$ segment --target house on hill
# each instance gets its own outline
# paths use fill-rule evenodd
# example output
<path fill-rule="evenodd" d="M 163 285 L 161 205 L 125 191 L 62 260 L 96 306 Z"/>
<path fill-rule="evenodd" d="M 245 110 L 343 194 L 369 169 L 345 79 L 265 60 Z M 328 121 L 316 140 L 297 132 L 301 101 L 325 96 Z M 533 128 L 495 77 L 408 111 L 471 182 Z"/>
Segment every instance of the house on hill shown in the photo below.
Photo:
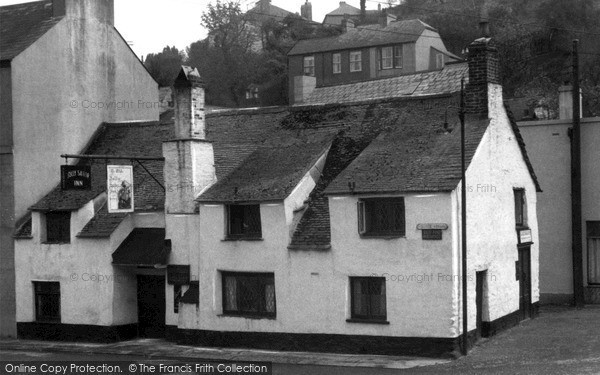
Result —
<path fill-rule="evenodd" d="M 116 122 L 157 119 L 159 110 L 157 84 L 114 26 L 114 2 L 110 0 L 44 0 L 0 7 L 0 88 L 1 94 L 0 117 L 0 161 L 2 177 L 0 247 L 1 280 L 0 331 L 1 336 L 16 336 L 15 315 L 14 230 L 29 220 L 28 208 L 45 196 L 56 184 L 60 175 L 61 153 L 78 153 L 84 148 L 103 122 Z"/>
<path fill-rule="evenodd" d="M 447 51 L 441 38 L 435 29 L 418 19 L 389 22 L 385 20 L 383 24 L 348 27 L 345 33 L 338 36 L 298 41 L 288 54 L 289 95 L 291 104 L 300 104 L 311 94 L 315 87 L 325 87 L 372 80 L 394 76 L 410 75 L 414 73 L 442 69 L 450 62 L 461 61 L 458 57 Z"/>
<path fill-rule="evenodd" d="M 496 48 L 484 37 L 470 45 L 467 69 L 465 137 L 466 181 L 461 181 L 461 131 L 456 114 L 461 76 L 447 76 L 453 83 L 406 95 L 342 103 L 223 111 L 206 114 L 202 79 L 194 69 L 183 67 L 174 85 L 175 108 L 162 122 L 106 123 L 85 152 L 111 160 L 126 152 L 153 160 L 135 162 L 133 177 L 134 212 L 125 214 L 107 212 L 103 162 L 92 165 L 94 187 L 85 193 L 56 189 L 32 206 L 32 224 L 22 228 L 16 248 L 19 337 L 115 341 L 133 336 L 162 337 L 181 343 L 225 347 L 248 347 L 294 350 L 444 356 L 458 349 L 463 319 L 467 319 L 469 339 L 491 335 L 536 314 L 539 296 L 536 194 L 540 189 L 515 122 L 503 104 Z M 467 188 L 467 285 L 461 285 L 461 183 Z M 62 220 L 62 243 L 46 243 L 49 220 Z M 462 287 L 468 288 L 468 316 L 462 316 Z M 111 274 L 114 282 L 93 282 Z"/>

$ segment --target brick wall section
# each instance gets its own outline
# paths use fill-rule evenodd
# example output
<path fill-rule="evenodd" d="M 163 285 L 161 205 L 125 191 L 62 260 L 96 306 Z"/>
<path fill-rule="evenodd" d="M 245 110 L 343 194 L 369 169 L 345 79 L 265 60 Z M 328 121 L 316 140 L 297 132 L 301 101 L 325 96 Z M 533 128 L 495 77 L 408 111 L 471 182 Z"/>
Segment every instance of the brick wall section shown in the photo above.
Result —
<path fill-rule="evenodd" d="M 468 61 L 469 71 L 469 82 L 466 89 L 466 97 L 465 97 L 467 113 L 479 114 L 483 117 L 487 117 L 488 111 L 488 84 L 492 83 L 497 84 L 501 84 L 498 51 L 489 38 L 481 38 L 473 42 L 469 47 Z"/>

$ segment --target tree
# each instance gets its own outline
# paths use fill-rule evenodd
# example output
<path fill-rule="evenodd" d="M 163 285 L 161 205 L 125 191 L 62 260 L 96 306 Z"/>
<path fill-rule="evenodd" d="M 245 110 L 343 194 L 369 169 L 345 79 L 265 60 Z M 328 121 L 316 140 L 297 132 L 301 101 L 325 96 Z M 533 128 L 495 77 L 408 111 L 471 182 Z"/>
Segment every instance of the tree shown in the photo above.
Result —
<path fill-rule="evenodd" d="M 180 51 L 175 47 L 166 46 L 161 53 L 153 54 L 148 54 L 144 62 L 144 64 L 153 77 L 158 83 L 160 87 L 168 87 L 172 85 L 183 63 L 185 57 L 182 51 Z"/>

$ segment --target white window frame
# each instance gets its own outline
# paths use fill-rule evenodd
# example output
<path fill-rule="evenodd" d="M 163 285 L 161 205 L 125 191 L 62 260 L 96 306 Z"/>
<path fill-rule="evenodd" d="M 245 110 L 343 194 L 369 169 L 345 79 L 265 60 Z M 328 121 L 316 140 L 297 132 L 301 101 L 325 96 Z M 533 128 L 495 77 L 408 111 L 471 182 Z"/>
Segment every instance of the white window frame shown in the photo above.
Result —
<path fill-rule="evenodd" d="M 436 55 L 436 69 L 442 69 L 444 66 L 444 54 L 439 52 Z"/>
<path fill-rule="evenodd" d="M 313 76 L 315 76 L 315 58 L 312 54 L 311 56 L 305 56 L 303 59 L 303 71 L 304 75 Z"/>
<path fill-rule="evenodd" d="M 386 47 L 381 47 L 380 52 L 380 64 L 381 70 L 386 70 L 395 68 L 394 67 L 394 48 L 393 46 L 390 46 Z"/>
<path fill-rule="evenodd" d="M 342 71 L 341 57 L 341 53 L 333 53 L 332 56 L 332 68 L 333 74 L 340 74 Z"/>
<path fill-rule="evenodd" d="M 362 71 L 362 51 L 351 51 L 349 55 L 350 65 L 350 72 L 358 72 Z"/>
<path fill-rule="evenodd" d="M 394 67 L 400 69 L 404 68 L 403 67 L 403 49 L 402 45 L 396 45 L 398 46 L 394 46 Z"/>

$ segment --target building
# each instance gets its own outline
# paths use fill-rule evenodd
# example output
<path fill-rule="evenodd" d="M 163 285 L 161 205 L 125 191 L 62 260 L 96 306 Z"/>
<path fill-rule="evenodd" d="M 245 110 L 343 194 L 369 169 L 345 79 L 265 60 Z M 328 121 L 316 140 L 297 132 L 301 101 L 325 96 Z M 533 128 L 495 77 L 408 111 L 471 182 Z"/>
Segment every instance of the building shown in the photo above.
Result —
<path fill-rule="evenodd" d="M 205 114 L 202 81 L 196 70 L 184 66 L 174 84 L 174 121 L 125 123 L 104 125 L 85 152 L 113 160 L 125 152 L 140 158 L 134 169 L 135 212 L 127 214 L 106 212 L 104 163 L 92 164 L 93 188 L 87 191 L 65 191 L 57 187 L 32 207 L 32 225 L 22 227 L 17 245 L 17 307 L 20 337 L 117 341 L 130 336 L 165 337 L 176 342 L 215 346 L 243 346 L 278 349 L 391 354 L 447 355 L 458 348 L 461 332 L 460 238 L 461 132 L 456 114 L 461 76 L 446 77 L 446 91 L 438 85 L 414 95 L 397 94 L 387 98 L 331 104 L 237 110 Z M 470 45 L 466 99 L 466 123 L 468 270 L 468 327 L 470 338 L 491 335 L 536 313 L 539 296 L 536 191 L 540 190 L 515 122 L 503 105 L 496 50 L 484 37 Z M 45 243 L 49 220 L 62 222 L 62 243 Z M 53 308 L 41 309 L 39 301 Z"/>
<path fill-rule="evenodd" d="M 339 1 L 339 7 L 326 14 L 323 21 L 323 25 L 338 26 L 343 26 L 347 20 L 351 20 L 355 23 L 368 24 L 377 23 L 381 14 L 381 4 L 378 4 L 378 10 L 365 10 L 364 19 L 360 9 L 348 4 L 344 1 Z M 392 15 L 389 16 L 395 19 Z"/>
<path fill-rule="evenodd" d="M 298 41 L 288 54 L 289 95 L 291 104 L 303 103 L 303 98 L 309 95 L 315 87 L 320 87 L 359 82 L 394 76 L 408 75 L 418 72 L 443 69 L 447 62 L 460 61 L 458 57 L 447 51 L 441 38 L 435 29 L 419 20 L 407 20 L 390 22 L 386 17 L 381 24 L 352 27 L 352 22 L 347 22 L 346 32 L 338 36 Z"/>
<path fill-rule="evenodd" d="M 544 192 L 538 195 L 538 210 L 541 254 L 540 259 L 540 303 L 548 303 L 569 304 L 574 302 L 574 276 L 571 197 L 571 135 L 573 106 L 572 101 L 572 88 L 563 85 L 559 96 L 560 118 L 555 120 L 524 121 L 519 123 L 520 130 L 528 147 L 528 152 L 541 184 L 544 186 Z M 600 303 L 600 194 L 598 190 L 600 183 L 600 151 L 598 147 L 600 143 L 600 118 L 582 118 L 581 123 L 581 138 L 582 236 L 583 251 L 582 258 L 583 280 L 578 279 L 578 284 L 584 288 L 585 303 Z"/>
<path fill-rule="evenodd" d="M 28 209 L 59 182 L 61 153 L 77 153 L 83 149 L 102 122 L 111 122 L 158 118 L 158 92 L 156 83 L 113 25 L 114 7 L 112 0 L 45 0 L 0 7 L 0 89 L 2 93 L 0 112 L 0 152 L 2 187 L 0 202 L 2 222 L 0 235 L 1 251 L 1 335 L 15 336 L 14 255 L 13 236 L 15 228 L 27 221 Z"/>

